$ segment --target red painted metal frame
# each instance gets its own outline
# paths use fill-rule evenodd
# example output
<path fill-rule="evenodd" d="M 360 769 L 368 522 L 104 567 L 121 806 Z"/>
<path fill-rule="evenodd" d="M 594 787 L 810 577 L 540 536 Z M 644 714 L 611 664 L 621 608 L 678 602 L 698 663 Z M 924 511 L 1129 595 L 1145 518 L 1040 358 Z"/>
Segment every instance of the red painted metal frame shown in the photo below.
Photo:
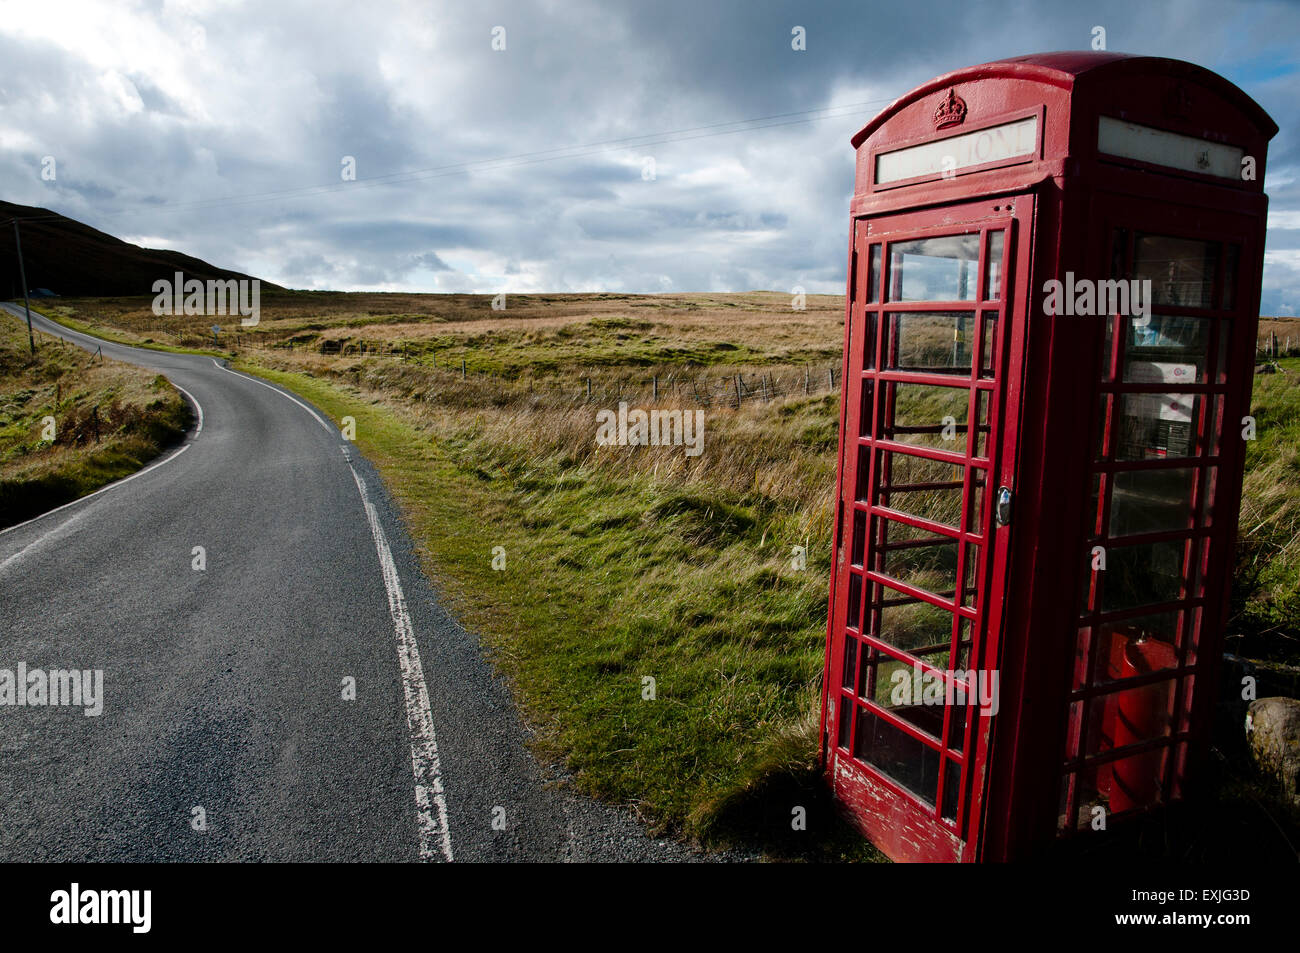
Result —
<path fill-rule="evenodd" d="M 1098 394 L 1184 392 L 1179 386 L 1099 382 L 1105 319 L 1047 314 L 1043 306 L 1047 278 L 1110 278 L 1110 233 L 1121 220 L 1131 230 L 1240 244 L 1231 357 L 1224 382 L 1210 381 L 1222 398 L 1219 456 L 1196 461 L 1219 469 L 1212 525 L 1161 537 L 1198 540 L 1205 590 L 1171 605 L 1199 613 L 1200 639 L 1193 662 L 1181 631 L 1179 661 L 1194 679 L 1189 697 L 1178 697 L 1168 779 L 1179 778 L 1174 797 L 1194 792 L 1197 768 L 1204 758 L 1217 679 L 1244 455 L 1235 424 L 1248 410 L 1267 200 L 1262 192 L 1267 144 L 1278 128 L 1259 106 L 1223 78 L 1181 61 L 1101 53 L 1061 53 L 986 64 L 938 77 L 892 104 L 856 135 L 857 181 L 852 207 L 836 522 L 823 703 L 823 757 L 831 783 L 850 816 L 897 860 L 1005 860 L 1039 854 L 1056 838 L 1063 771 L 1074 766 L 1066 760 L 1082 561 L 1095 534 L 1086 526 Z M 986 517 L 999 484 L 1015 488 L 1015 519 L 985 540 L 984 560 L 997 564 L 983 579 L 980 612 L 999 615 L 976 665 L 1001 672 L 1001 711 L 993 720 L 980 717 L 962 757 L 972 759 L 955 827 L 943 823 L 932 808 L 837 749 L 838 723 L 830 703 L 841 696 L 850 533 L 855 505 L 860 403 L 851 382 L 860 378 L 867 252 L 871 244 L 930 227 L 960 231 L 998 216 L 1016 223 L 1007 241 L 996 394 L 1005 392 L 1006 418 L 990 419 L 989 470 L 983 488 Z M 1039 114 L 1038 151 L 1030 160 L 965 169 L 951 177 L 873 186 L 876 154 Z M 1256 179 L 1239 183 L 1097 154 L 1097 122 L 1101 115 L 1239 147 L 1256 160 Z M 935 130 L 934 105 L 951 92 L 966 102 L 966 125 Z M 874 541 L 873 512 L 949 539 L 953 531 L 888 507 L 868 507 L 866 527 Z M 977 302 L 872 305 L 880 316 L 895 310 L 972 310 L 979 328 L 984 306 Z M 879 371 L 871 375 L 878 391 L 887 380 L 953 385 L 952 376 Z M 972 466 L 964 455 L 906 444 L 892 450 Z M 889 582 L 891 589 L 936 604 L 956 599 Z M 1165 743 L 1163 739 L 1095 756 L 1096 764 Z M 1126 681 L 1125 686 L 1159 682 L 1159 673 Z M 862 642 L 894 658 L 884 642 L 867 638 Z M 909 738 L 926 733 L 894 718 Z M 972 384 L 967 423 L 977 427 Z M 871 586 L 864 553 L 862 599 Z M 1106 470 L 1145 468 L 1111 460 Z M 1160 610 L 1147 605 L 1128 611 L 1129 617 Z M 877 475 L 871 473 L 871 502 L 876 502 Z M 884 320 L 877 323 L 878 356 Z"/>
<path fill-rule="evenodd" d="M 1023 197 L 1018 210 L 1012 202 L 985 202 L 873 221 L 869 234 L 859 232 L 856 254 L 859 269 L 851 298 L 844 383 L 844 434 L 869 434 L 842 442 L 840 479 L 841 533 L 848 533 L 853 513 L 862 513 L 867 536 L 859 577 L 863 581 L 855 635 L 846 635 L 849 607 L 839 600 L 829 629 L 827 685 L 837 704 L 825 708 L 827 751 L 838 796 L 862 807 L 868 834 L 892 854 L 912 850 L 935 860 L 972 859 L 971 825 L 978 827 L 988 740 L 982 717 L 968 718 L 957 749 L 953 751 L 954 709 L 946 705 L 939 739 L 868 699 L 859 672 L 850 673 L 851 689 L 843 690 L 845 638 L 856 638 L 855 664 L 866 673 L 865 648 L 881 661 L 900 660 L 952 683 L 952 676 L 921 658 L 921 649 L 904 650 L 871 635 L 883 601 L 867 601 L 870 585 L 943 608 L 954 616 L 946 657 L 957 659 L 963 619 L 970 622 L 970 669 L 988 668 L 981 660 L 995 657 L 1001 590 L 992 583 L 1004 578 L 1005 551 L 992 530 L 992 491 L 1006 475 L 999 467 L 1000 432 L 1006 415 L 1003 380 L 1020 361 L 1008 359 L 1008 346 L 1024 339 L 1014 317 L 1023 314 L 1029 291 L 1017 260 L 1017 231 L 1029 221 L 1031 201 Z M 888 300 L 892 261 L 888 249 L 898 242 L 955 233 L 980 236 L 973 300 L 946 302 Z M 967 392 L 964 454 L 899 442 L 878 435 L 883 416 L 890 416 L 886 394 L 890 382 L 937 385 Z M 911 312 L 960 312 L 975 315 L 968 374 L 888 370 L 887 338 L 897 347 L 890 318 Z M 880 517 L 957 541 L 956 586 L 966 589 L 968 553 L 977 552 L 980 560 L 973 580 L 975 609 L 953 594 L 931 593 L 880 571 L 881 550 L 927 544 L 921 540 L 881 547 L 876 527 Z M 956 529 L 879 503 L 882 490 L 898 493 L 901 487 L 876 471 L 876 463 L 887 453 L 937 460 L 964 467 L 961 513 Z M 935 804 L 927 803 L 896 780 L 853 757 L 858 708 L 934 750 L 938 759 Z M 984 284 L 989 262 L 989 236 L 1000 231 L 1004 237 L 998 295 L 986 299 Z M 868 304 L 864 287 L 871 246 L 881 247 L 878 300 Z M 951 766 L 963 771 L 951 822 L 946 819 L 945 784 Z M 837 550 L 837 592 L 846 593 L 853 560 L 844 558 L 843 537 Z M 984 376 L 984 321 L 995 320 L 991 376 Z M 974 472 L 983 472 L 983 505 L 977 525 L 971 526 Z M 859 448 L 868 449 L 867 501 L 857 498 Z M 862 387 L 872 383 L 871 425 L 862 427 Z M 887 824 L 874 823 L 885 797 L 893 798 Z M 851 717 L 846 748 L 839 746 L 840 720 Z M 988 424 L 981 428 L 979 405 L 987 399 Z M 985 453 L 977 456 L 980 430 L 988 432 Z M 863 371 L 865 354 L 872 354 L 872 368 Z M 875 335 L 868 351 L 866 331 Z"/>

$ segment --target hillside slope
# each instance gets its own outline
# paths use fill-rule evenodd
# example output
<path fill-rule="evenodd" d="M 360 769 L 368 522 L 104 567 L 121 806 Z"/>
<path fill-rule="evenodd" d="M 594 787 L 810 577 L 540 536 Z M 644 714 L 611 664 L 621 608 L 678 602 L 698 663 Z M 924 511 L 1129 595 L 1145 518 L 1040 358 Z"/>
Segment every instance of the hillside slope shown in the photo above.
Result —
<path fill-rule="evenodd" d="M 111 296 L 152 294 L 153 281 L 171 277 L 177 271 L 183 271 L 187 279 L 245 279 L 254 277 L 218 267 L 177 251 L 142 248 L 46 209 L 0 201 L 0 223 L 19 218 L 28 289 L 44 288 L 64 296 Z M 0 226 L 0 297 L 11 299 L 22 296 L 12 225 Z M 271 290 L 279 287 L 263 281 L 262 289 Z"/>

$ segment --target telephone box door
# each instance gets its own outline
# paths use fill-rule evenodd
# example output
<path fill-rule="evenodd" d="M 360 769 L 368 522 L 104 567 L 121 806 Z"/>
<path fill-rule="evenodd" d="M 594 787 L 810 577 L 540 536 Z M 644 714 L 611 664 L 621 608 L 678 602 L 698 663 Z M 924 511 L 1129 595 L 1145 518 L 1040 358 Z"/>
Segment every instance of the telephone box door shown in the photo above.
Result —
<path fill-rule="evenodd" d="M 1244 442 L 1234 437 L 1248 406 L 1256 322 L 1256 289 L 1258 220 L 1250 216 L 1102 193 L 1093 201 L 1091 244 L 1102 256 L 1096 271 L 1123 282 L 1151 282 L 1145 309 L 1108 309 L 1099 379 L 1100 394 L 1094 426 L 1083 584 L 1070 692 L 1061 829 L 1088 829 L 1100 809 L 1110 814 L 1142 810 L 1181 796 L 1188 743 L 1197 735 L 1195 721 L 1208 722 L 1213 694 L 1192 691 L 1199 680 L 1213 684 L 1225 611 L 1223 579 L 1227 578 L 1241 484 Z"/>
<path fill-rule="evenodd" d="M 836 794 L 874 843 L 893 857 L 939 861 L 973 860 L 981 816 L 989 735 L 998 704 L 996 675 L 1006 559 L 1015 503 L 1014 448 L 1026 316 L 1031 194 L 855 220 L 840 465 L 840 518 L 826 699 L 828 768 Z"/>

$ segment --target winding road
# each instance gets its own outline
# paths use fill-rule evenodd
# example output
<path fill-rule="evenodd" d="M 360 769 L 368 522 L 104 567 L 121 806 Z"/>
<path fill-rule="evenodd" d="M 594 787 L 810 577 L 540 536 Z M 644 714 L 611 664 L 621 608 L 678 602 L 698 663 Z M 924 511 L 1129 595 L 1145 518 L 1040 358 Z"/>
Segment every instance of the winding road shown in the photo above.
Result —
<path fill-rule="evenodd" d="M 572 795 L 533 759 L 508 690 L 483 660 L 480 643 L 444 611 L 378 475 L 325 415 L 285 391 L 205 357 L 131 348 L 74 332 L 33 314 L 35 327 L 91 350 L 165 374 L 196 406 L 196 424 L 183 443 L 137 474 L 88 497 L 0 533 L 0 668 L 103 670 L 103 713 L 88 717 L 80 707 L 0 707 L 0 859 L 8 861 L 332 861 L 683 860 L 694 856 L 678 843 L 650 838 L 628 812 Z M 1 320 L 22 319 L 22 309 L 2 304 Z"/>

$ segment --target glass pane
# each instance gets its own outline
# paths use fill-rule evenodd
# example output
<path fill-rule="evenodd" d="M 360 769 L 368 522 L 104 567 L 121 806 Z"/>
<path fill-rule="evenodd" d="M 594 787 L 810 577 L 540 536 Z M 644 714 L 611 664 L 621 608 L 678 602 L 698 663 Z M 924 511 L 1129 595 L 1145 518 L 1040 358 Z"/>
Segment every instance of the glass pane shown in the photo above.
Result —
<path fill-rule="evenodd" d="M 983 312 L 982 332 L 983 338 L 981 346 L 981 366 L 980 377 L 985 379 L 994 377 L 994 372 L 996 353 L 996 340 L 995 336 L 999 315 L 998 311 L 987 311 Z"/>
<path fill-rule="evenodd" d="M 951 667 L 958 672 L 968 669 L 970 662 L 971 634 L 971 623 L 969 619 L 959 616 L 957 623 L 957 630 L 958 641 Z"/>
<path fill-rule="evenodd" d="M 888 316 L 885 352 L 888 356 L 887 365 L 889 369 L 968 374 L 971 370 L 973 357 L 970 340 L 974 330 L 975 312 L 910 312 L 906 313 L 893 313 Z"/>
<path fill-rule="evenodd" d="M 979 389 L 976 394 L 976 418 L 977 422 L 974 445 L 972 449 L 972 455 L 976 458 L 988 458 L 989 412 L 989 403 L 990 391 Z"/>
<path fill-rule="evenodd" d="M 1115 347 L 1115 336 L 1116 330 L 1114 316 L 1108 315 L 1106 319 L 1105 330 L 1103 342 L 1103 358 L 1100 378 L 1103 382 L 1113 380 L 1114 371 L 1113 366 Z"/>
<path fill-rule="evenodd" d="M 956 586 L 957 542 L 943 537 L 934 537 L 932 542 L 882 551 L 879 571 L 906 584 L 945 597 L 954 592 Z"/>
<path fill-rule="evenodd" d="M 1058 808 L 1058 831 L 1064 831 L 1069 830 L 1071 825 L 1070 818 L 1070 807 L 1069 796 L 1074 784 L 1075 774 L 1069 773 L 1062 778 Z"/>
<path fill-rule="evenodd" d="M 973 709 L 978 710 L 978 696 L 970 696 L 966 695 L 958 696 L 954 694 L 954 703 L 951 707 L 951 720 L 949 728 L 948 747 L 956 751 L 962 751 L 964 747 L 967 725 Z M 976 676 L 978 687 L 978 672 Z"/>
<path fill-rule="evenodd" d="M 1093 473 L 1091 477 L 1091 486 L 1088 505 L 1084 513 L 1085 520 L 1084 524 L 1086 534 L 1090 537 L 1101 535 L 1098 526 L 1100 518 L 1098 507 L 1100 498 L 1101 478 L 1101 473 Z"/>
<path fill-rule="evenodd" d="M 1225 271 L 1223 285 L 1223 301 L 1222 306 L 1223 310 L 1233 310 L 1235 306 L 1235 292 L 1240 250 L 1240 245 L 1232 244 L 1226 248 Z"/>
<path fill-rule="evenodd" d="M 943 818 L 950 821 L 955 821 L 957 808 L 961 766 L 950 759 L 946 763 L 944 774 L 944 786 L 943 805 L 941 811 Z"/>
<path fill-rule="evenodd" d="M 972 480 L 970 509 L 968 513 L 967 531 L 977 535 L 982 535 L 984 531 L 984 509 L 985 471 L 973 467 L 971 473 Z"/>
<path fill-rule="evenodd" d="M 875 369 L 875 360 L 877 320 L 877 313 L 871 309 L 864 313 L 864 339 L 862 345 L 862 370 L 867 371 Z"/>
<path fill-rule="evenodd" d="M 975 275 L 978 263 L 979 234 L 928 238 L 891 245 L 891 275 L 889 301 L 973 301 L 976 296 Z"/>
<path fill-rule="evenodd" d="M 1101 573 L 1103 580 L 1102 612 L 1119 611 L 1143 605 L 1176 601 L 1180 596 L 1183 579 L 1183 565 L 1184 545 L 1183 541 L 1175 541 L 1108 548 L 1106 570 Z"/>
<path fill-rule="evenodd" d="M 1172 669 L 1177 665 L 1175 646 L 1178 634 L 1179 612 L 1165 612 L 1099 625 L 1094 629 L 1082 628 L 1077 642 L 1074 689 L 1085 687 L 1087 679 L 1087 656 L 1090 640 L 1096 631 L 1097 653 L 1092 684 L 1131 678 L 1157 670 Z M 1160 643 L 1160 647 L 1145 647 L 1147 642 Z"/>
<path fill-rule="evenodd" d="M 863 557 L 865 549 L 866 521 L 865 513 L 855 510 L 853 517 L 853 526 L 851 546 L 851 563 L 860 568 L 863 564 Z"/>
<path fill-rule="evenodd" d="M 1219 334 L 1217 364 L 1217 382 L 1222 383 L 1226 382 L 1228 364 L 1231 348 L 1231 339 L 1232 321 L 1222 320 L 1219 323 Z"/>
<path fill-rule="evenodd" d="M 1002 265 L 1004 241 L 1004 233 L 1001 229 L 989 234 L 989 247 L 984 296 L 985 300 L 996 300 L 1001 297 L 1002 279 Z"/>
<path fill-rule="evenodd" d="M 879 299 L 879 291 L 881 256 L 881 245 L 875 244 L 870 247 L 867 303 L 877 303 Z"/>
<path fill-rule="evenodd" d="M 860 447 L 858 451 L 858 463 L 855 475 L 856 486 L 855 499 L 859 502 L 869 502 L 870 498 L 870 449 L 866 447 Z"/>
<path fill-rule="evenodd" d="M 1125 394 L 1120 397 L 1120 415 L 1115 454 L 1116 460 L 1133 460 L 1188 457 L 1196 455 L 1195 427 L 1201 398 L 1197 395 L 1181 394 Z"/>
<path fill-rule="evenodd" d="M 1161 681 L 1096 697 L 1090 702 L 1087 754 L 1098 753 L 1168 735 L 1172 729 L 1172 711 L 1175 679 Z"/>
<path fill-rule="evenodd" d="M 875 679 L 872 690 L 872 701 L 938 739 L 942 734 L 944 712 L 943 695 L 939 696 L 937 704 L 934 695 L 943 690 L 935 675 L 927 676 L 919 666 L 882 656 L 875 667 Z M 933 685 L 940 685 L 927 700 L 926 688 Z"/>
<path fill-rule="evenodd" d="M 1188 307 L 1212 308 L 1215 269 L 1219 253 L 1219 243 L 1208 242 L 1164 236 L 1139 234 L 1136 238 L 1133 277 L 1138 280 L 1151 280 L 1154 304 Z"/>
<path fill-rule="evenodd" d="M 838 724 L 837 737 L 837 747 L 847 749 L 849 744 L 849 733 L 853 718 L 853 705 L 842 697 L 837 699 L 837 720 Z"/>
<path fill-rule="evenodd" d="M 864 380 L 862 383 L 859 413 L 859 435 L 865 437 L 873 436 L 871 426 L 874 409 L 874 380 Z"/>
<path fill-rule="evenodd" d="M 977 599 L 979 559 L 981 550 L 978 545 L 971 543 L 966 543 L 964 556 L 962 605 L 974 608 L 977 605 Z"/>
<path fill-rule="evenodd" d="M 1098 460 L 1105 460 L 1105 444 L 1106 432 L 1110 422 L 1111 406 L 1113 397 L 1107 393 L 1098 394 L 1098 404 L 1097 417 L 1094 423 L 1095 433 L 1094 458 Z"/>
<path fill-rule="evenodd" d="M 882 452 L 880 503 L 908 514 L 958 529 L 960 524 L 961 504 L 964 466 L 898 453 Z"/>
<path fill-rule="evenodd" d="M 889 724 L 865 709 L 858 709 L 854 757 L 869 764 L 932 804 L 936 800 L 939 756 L 938 751 Z"/>
<path fill-rule="evenodd" d="M 1209 430 L 1208 441 L 1202 441 L 1202 447 L 1208 442 L 1208 453 L 1213 456 L 1218 456 L 1220 452 L 1220 439 L 1222 432 L 1222 415 L 1224 408 L 1225 395 L 1210 395 L 1205 425 Z"/>
<path fill-rule="evenodd" d="M 856 630 L 859 626 L 862 597 L 862 577 L 855 573 L 850 573 L 847 612 L 847 626 Z"/>
<path fill-rule="evenodd" d="M 899 442 L 964 453 L 969 393 L 968 389 L 921 384 L 888 382 L 892 419 L 886 421 L 884 436 Z"/>
<path fill-rule="evenodd" d="M 845 643 L 841 684 L 843 688 L 852 691 L 855 685 L 858 645 L 857 640 L 851 637 L 845 637 Z"/>
<path fill-rule="evenodd" d="M 1192 515 L 1192 499 L 1198 470 L 1193 468 L 1125 471 L 1113 473 L 1110 519 L 1110 535 L 1123 536 L 1185 529 L 1190 528 Z"/>
<path fill-rule="evenodd" d="M 1126 277 L 1124 266 L 1124 262 L 1128 252 L 1128 230 L 1123 228 L 1116 228 L 1112 235 L 1111 258 L 1111 267 L 1110 278 L 1119 279 Z"/>
<path fill-rule="evenodd" d="M 1077 827 L 1081 830 L 1089 830 L 1094 819 L 1093 808 L 1103 808 L 1109 814 L 1151 806 L 1165 800 L 1162 789 L 1162 781 L 1169 752 L 1166 746 L 1154 751 L 1122 759 L 1112 763 L 1088 766 L 1080 772 L 1077 787 L 1078 808 Z"/>
<path fill-rule="evenodd" d="M 952 615 L 949 611 L 920 600 L 882 607 L 878 632 L 871 633 L 881 641 L 904 651 L 912 651 L 933 646 L 950 644 L 952 631 Z M 901 595 L 891 590 L 884 590 L 887 598 Z"/>
<path fill-rule="evenodd" d="M 1211 321 L 1203 318 L 1152 315 L 1127 317 L 1128 333 L 1125 354 L 1124 381 L 1136 383 L 1165 383 L 1176 384 L 1204 381 L 1206 374 L 1206 363 Z"/>
<path fill-rule="evenodd" d="M 1212 517 L 1217 487 L 1217 467 L 1208 467 L 1206 471 L 1205 482 L 1202 490 L 1200 519 L 1203 525 L 1212 525 Z"/>

